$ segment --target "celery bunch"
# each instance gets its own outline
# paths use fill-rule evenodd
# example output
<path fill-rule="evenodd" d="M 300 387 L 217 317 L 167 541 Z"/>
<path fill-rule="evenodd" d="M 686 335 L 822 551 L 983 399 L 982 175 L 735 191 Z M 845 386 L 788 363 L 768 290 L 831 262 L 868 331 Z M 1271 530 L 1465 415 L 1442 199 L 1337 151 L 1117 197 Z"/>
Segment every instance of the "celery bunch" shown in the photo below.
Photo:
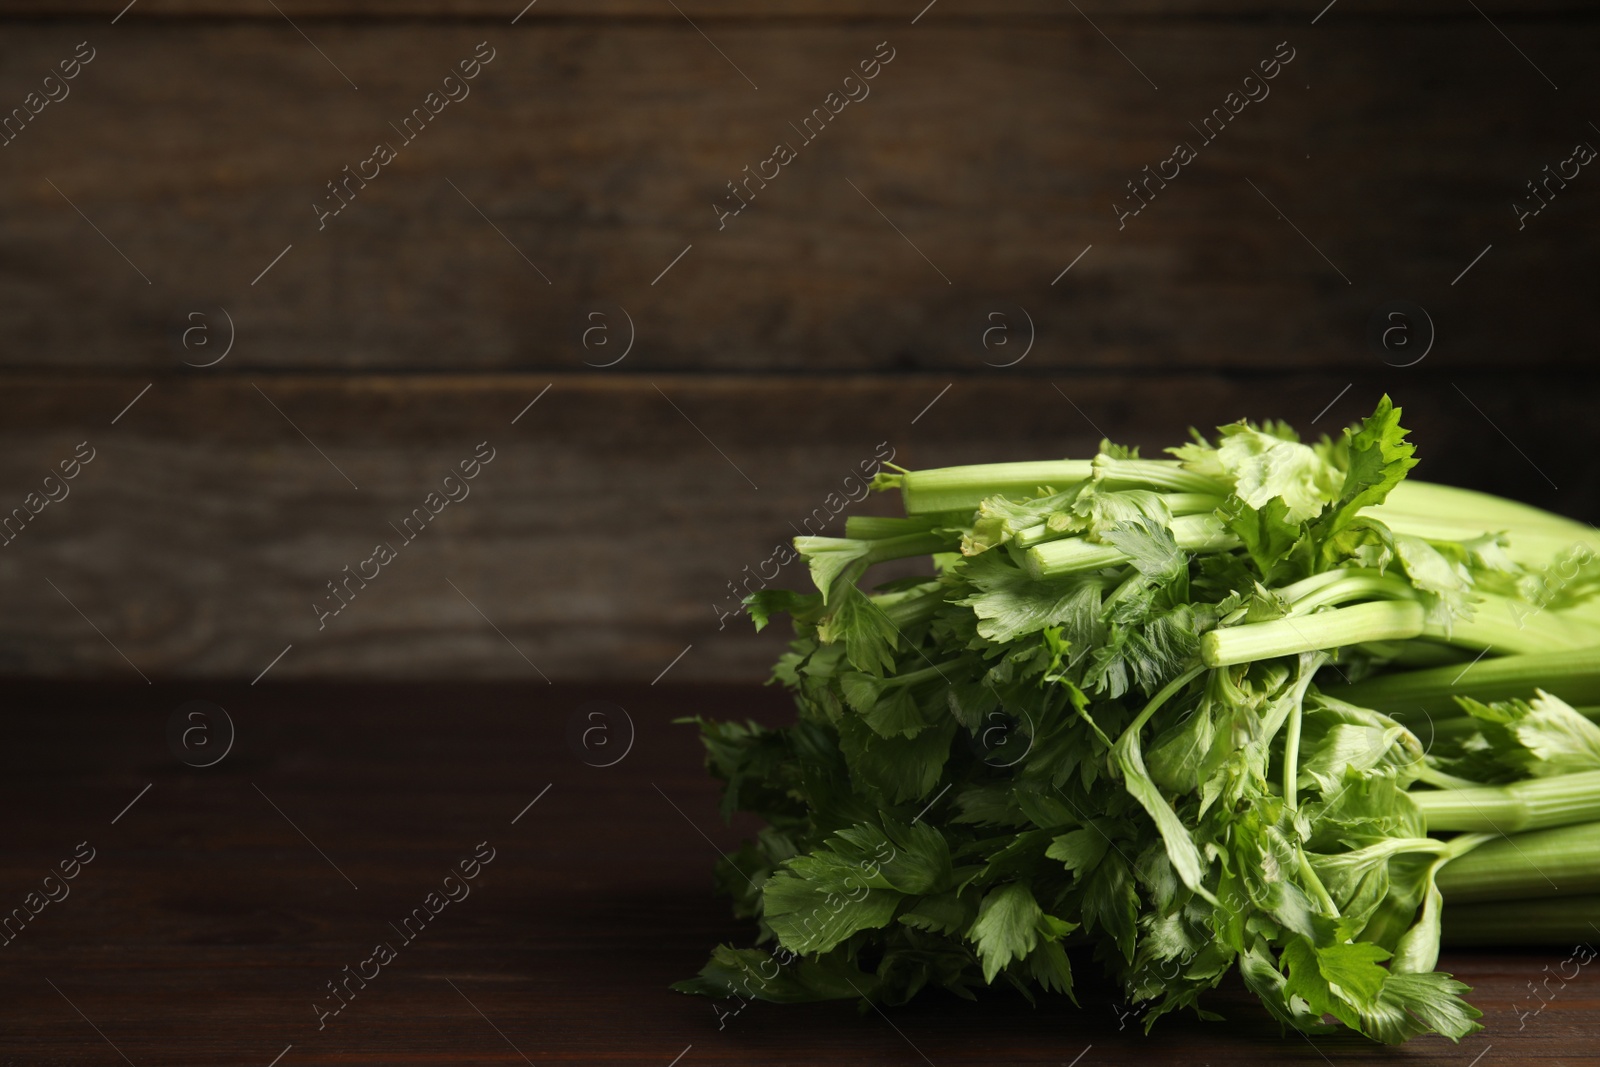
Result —
<path fill-rule="evenodd" d="M 719 883 L 758 930 L 754 947 L 719 946 L 684 992 L 785 1001 L 855 997 L 895 1005 L 933 985 L 964 996 L 991 984 L 1073 995 L 1068 948 L 1082 947 L 1151 1022 L 1175 1008 L 1207 1013 L 1201 998 L 1233 969 L 1281 1024 L 1314 1034 L 1341 1024 L 1386 1043 L 1433 1031 L 1456 1039 L 1478 1027 L 1464 986 L 1436 968 L 1448 899 L 1489 902 L 1600 889 L 1600 731 L 1582 704 L 1600 704 L 1600 540 L 1589 527 L 1487 495 L 1405 480 L 1417 460 L 1389 399 L 1339 439 L 1305 444 L 1284 424 L 1235 423 L 1150 460 L 1105 441 L 1095 458 L 880 474 L 877 488 L 900 491 L 906 517 L 850 519 L 843 538 L 797 537 L 817 591 L 761 591 L 747 602 L 758 628 L 779 612 L 791 617 L 796 637 L 773 673 L 796 697 L 798 720 L 782 729 L 699 720 L 711 770 L 724 782 L 724 810 L 757 813 L 767 826 L 717 870 Z M 936 573 L 863 590 L 858 583 L 874 563 L 930 555 Z"/>

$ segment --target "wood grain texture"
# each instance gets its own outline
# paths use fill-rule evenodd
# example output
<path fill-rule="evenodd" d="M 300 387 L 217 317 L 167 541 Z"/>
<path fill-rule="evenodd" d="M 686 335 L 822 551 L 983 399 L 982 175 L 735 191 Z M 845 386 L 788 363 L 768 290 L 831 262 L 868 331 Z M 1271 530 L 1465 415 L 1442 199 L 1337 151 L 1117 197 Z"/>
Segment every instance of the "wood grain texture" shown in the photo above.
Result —
<path fill-rule="evenodd" d="M 1583 173 L 1520 232 L 1512 206 L 1527 181 L 1595 134 L 1580 103 L 1594 91 L 1594 23 L 1533 19 L 1514 25 L 1515 48 L 1481 18 L 1397 22 L 1129 21 L 1106 40 L 1083 19 L 905 24 L 832 19 L 718 24 L 712 47 L 687 21 L 522 24 L 319 21 L 311 45 L 286 21 L 138 21 L 89 31 L 72 22 L 10 24 L 0 43 L 0 101 L 18 103 L 86 35 L 98 52 L 63 102 L 47 106 L 3 152 L 0 202 L 12 205 L 0 238 L 0 318 L 6 367 L 167 368 L 198 357 L 176 343 L 193 313 L 232 315 L 238 340 L 229 367 L 577 371 L 608 358 L 577 343 L 584 314 L 606 305 L 627 309 L 638 341 L 619 371 L 985 369 L 1013 357 L 981 342 L 1002 311 L 1014 337 L 1034 336 L 1029 365 L 1059 368 L 1374 368 L 1365 325 L 1379 304 L 1405 298 L 1428 308 L 1452 367 L 1585 366 L 1593 357 L 1585 322 L 1597 252 L 1588 235 L 1600 183 Z M 313 204 L 346 166 L 357 166 L 484 39 L 497 59 L 321 231 Z M 896 57 L 813 143 L 801 144 L 796 125 L 885 39 Z M 1297 58 L 1208 145 L 1192 129 L 1286 39 Z M 1200 156 L 1121 229 L 1112 202 L 1185 139 Z M 799 153 L 722 231 L 712 205 L 784 140 Z"/>
<path fill-rule="evenodd" d="M 710 866 L 754 827 L 722 825 L 693 732 L 668 720 L 686 713 L 780 721 L 790 713 L 771 689 L 671 686 L 98 686 L 27 684 L 8 688 L 0 798 L 13 813 L 0 872 L 4 906 L 13 907 L 84 840 L 96 851 L 63 900 L 48 905 L 6 949 L 0 991 L 7 1008 L 0 1063 L 245 1065 L 392 1064 L 671 1064 L 918 1064 L 1111 1064 L 1395 1064 L 1462 1067 L 1490 1048 L 1483 1063 L 1588 1064 L 1600 1013 L 1597 985 L 1585 973 L 1531 1017 L 1526 986 L 1569 955 L 1571 945 L 1529 946 L 1511 953 L 1447 951 L 1440 965 L 1471 985 L 1487 1029 L 1457 1044 L 1422 1038 L 1395 1052 L 1349 1036 L 1285 1037 L 1233 982 L 1206 1001 L 1226 1022 L 1170 1016 L 1148 1037 L 1119 1011 L 1089 960 L 1078 958 L 1080 1008 L 1054 997 L 1034 1008 L 998 989 L 971 1003 L 933 995 L 882 1016 L 843 1004 L 790 1007 L 755 1004 L 720 1023 L 710 1002 L 665 988 L 700 966 L 711 944 L 750 937 L 711 889 Z M 482 841 L 496 851 L 463 900 L 451 904 L 321 1031 L 313 1005 L 345 966 L 355 967 L 430 890 Z M 188 699 L 212 700 L 226 708 L 238 732 L 232 753 L 202 771 L 177 762 L 163 740 L 170 713 Z M 624 707 L 634 724 L 633 749 L 610 768 L 587 767 L 563 740 L 569 718 L 596 698 Z"/>
<path fill-rule="evenodd" d="M 1335 430 L 1392 392 L 1419 444 L 1419 477 L 1499 492 L 1591 520 L 1600 518 L 1591 413 L 1600 397 L 1593 377 L 1424 375 L 1421 367 L 1356 378 L 1183 376 L 1156 382 L 1125 376 L 867 378 L 518 376 L 163 377 L 112 425 L 150 378 L 11 378 L 0 397 L 0 514 L 10 514 L 81 441 L 97 451 L 61 502 L 48 504 L 0 550 L 0 579 L 9 608 L 0 624 L 0 668 L 15 674 L 253 678 L 291 644 L 271 678 L 372 677 L 652 680 L 690 644 L 672 678 L 762 680 L 783 639 L 778 626 L 758 637 L 737 616 L 718 626 L 731 592 L 815 513 L 892 513 L 898 502 L 881 496 L 846 509 L 847 479 L 878 453 L 912 467 L 1091 454 L 1102 434 L 1152 450 L 1182 441 L 1189 426 L 1208 427 L 1242 417 L 1283 417 L 1309 431 Z M 495 454 L 459 503 L 448 504 L 407 544 L 397 528 L 485 440 Z M 334 604 L 326 584 L 361 566 L 380 541 L 395 545 L 397 558 L 320 629 L 315 603 Z M 806 575 L 793 563 L 775 581 L 805 588 Z"/>
<path fill-rule="evenodd" d="M 282 0 L 275 5 L 284 15 L 299 19 L 388 19 L 401 18 L 474 19 L 503 22 L 520 16 L 522 22 L 556 19 L 679 19 L 680 14 L 652 0 L 538 0 L 530 6 L 526 0 Z M 682 14 L 701 19 L 734 19 L 823 18 L 906 23 L 915 18 L 920 22 L 975 21 L 1022 16 L 1062 19 L 1082 17 L 1052 0 L 991 0 L 983 5 L 957 0 L 913 0 L 773 0 L 757 5 L 744 0 L 677 0 Z M 1322 6 L 1289 0 L 1084 0 L 1076 7 L 1099 18 L 1274 17 L 1293 23 L 1305 23 L 1317 16 Z M 281 15 L 266 3 L 243 5 L 222 0 L 138 0 L 129 19 L 166 18 L 278 19 Z M 0 18 L 53 18 L 112 19 L 127 5 L 125 0 L 5 0 L 0 3 Z M 1484 0 L 1478 7 L 1510 18 L 1554 14 L 1589 14 L 1592 8 L 1578 0 Z M 1419 0 L 1406 6 L 1405 16 L 1464 17 L 1461 6 L 1442 0 Z M 1394 16 L 1394 7 L 1379 0 L 1339 0 L 1339 15 Z"/>

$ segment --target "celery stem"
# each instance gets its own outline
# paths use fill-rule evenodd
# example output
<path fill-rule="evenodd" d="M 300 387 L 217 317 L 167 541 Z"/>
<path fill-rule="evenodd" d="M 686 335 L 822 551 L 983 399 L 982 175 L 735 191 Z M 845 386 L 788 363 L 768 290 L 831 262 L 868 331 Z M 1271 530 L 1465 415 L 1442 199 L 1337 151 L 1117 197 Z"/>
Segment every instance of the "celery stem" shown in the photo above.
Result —
<path fill-rule="evenodd" d="M 1310 651 L 1338 648 L 1363 641 L 1414 637 L 1422 633 L 1425 612 L 1419 603 L 1408 601 L 1382 601 L 1331 609 L 1299 618 L 1286 618 L 1213 630 L 1200 638 L 1201 657 L 1207 666 L 1218 667 Z"/>
<path fill-rule="evenodd" d="M 1531 697 L 1535 688 L 1541 688 L 1574 705 L 1600 703 L 1600 645 L 1551 653 L 1525 654 L 1482 659 L 1463 668 L 1455 665 L 1386 674 L 1351 685 L 1326 686 L 1325 692 L 1342 700 L 1384 712 L 1404 722 L 1420 713 L 1454 715 L 1458 710 L 1454 697 L 1463 694 L 1484 701 Z"/>
<path fill-rule="evenodd" d="M 1352 600 L 1362 600 L 1376 598 L 1400 600 L 1414 599 L 1416 594 L 1410 583 L 1398 577 L 1356 574 L 1326 585 L 1292 601 L 1292 616 L 1303 616 L 1320 607 L 1342 604 Z"/>
<path fill-rule="evenodd" d="M 1081 538 L 1074 537 L 1044 542 L 1026 550 L 1023 556 L 1023 564 L 1030 576 L 1038 580 L 1125 564 L 1131 560 L 1130 556 L 1115 546 L 1091 542 Z M 1222 526 L 1221 521 L 1211 514 L 1195 514 L 1174 518 L 1170 528 L 1178 549 L 1187 552 L 1203 552 L 1223 550 L 1237 546 L 1238 540 Z"/>
<path fill-rule="evenodd" d="M 1046 486 L 1057 491 L 1088 480 L 1094 474 L 1091 460 L 1061 460 L 1054 461 L 988 464 L 910 471 L 903 476 L 901 487 L 905 512 L 910 516 L 943 511 L 974 511 L 986 497 L 1000 495 L 1015 499 L 1028 499 L 1039 495 Z"/>
<path fill-rule="evenodd" d="M 1600 771 L 1587 771 L 1519 781 L 1504 785 L 1419 791 L 1409 794 L 1423 814 L 1430 831 L 1489 831 L 1505 833 L 1541 829 L 1600 819 Z"/>
<path fill-rule="evenodd" d="M 1287 725 L 1283 762 L 1283 792 L 1286 804 L 1291 811 L 1297 808 L 1298 766 L 1303 708 L 1301 700 L 1296 700 L 1291 710 Z"/>
<path fill-rule="evenodd" d="M 1536 831 L 1488 841 L 1468 854 L 1447 863 L 1440 871 L 1437 885 L 1447 900 L 1446 916 L 1457 901 L 1493 900 L 1571 895 L 1600 889 L 1600 823 L 1594 822 Z"/>

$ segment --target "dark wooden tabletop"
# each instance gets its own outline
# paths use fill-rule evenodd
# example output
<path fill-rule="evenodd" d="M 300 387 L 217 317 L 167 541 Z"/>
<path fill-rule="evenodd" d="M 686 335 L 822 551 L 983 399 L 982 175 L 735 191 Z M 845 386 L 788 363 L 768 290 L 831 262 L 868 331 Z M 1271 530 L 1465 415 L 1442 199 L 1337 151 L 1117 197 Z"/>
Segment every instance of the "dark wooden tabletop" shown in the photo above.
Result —
<path fill-rule="evenodd" d="M 1033 1007 L 999 990 L 973 1004 L 935 995 L 884 1014 L 842 1003 L 800 1007 L 715 1005 L 667 989 L 699 967 L 712 943 L 749 936 L 710 888 L 711 863 L 750 827 L 722 825 L 692 730 L 669 721 L 689 712 L 776 720 L 786 713 L 781 693 L 753 688 L 391 685 L 115 686 L 20 682 L 9 685 L 1 755 L 5 845 L 0 863 L 0 909 L 40 908 L 0 951 L 0 1063 L 36 1065 L 558 1064 L 977 1064 L 1238 1063 L 1571 1064 L 1600 1062 L 1600 977 L 1585 974 L 1537 1002 L 1528 990 L 1568 955 L 1560 945 L 1509 953 L 1447 953 L 1442 965 L 1472 985 L 1487 1028 L 1458 1045 L 1430 1037 L 1392 1051 L 1349 1037 L 1282 1036 L 1237 986 L 1223 986 L 1210 1003 L 1225 1023 L 1169 1017 L 1148 1038 L 1083 968 L 1080 1009 L 1058 998 Z M 236 737 L 221 762 L 202 768 L 227 739 L 220 718 L 185 720 L 199 731 L 169 743 L 173 712 L 194 698 L 225 708 Z M 445 889 L 458 896 L 407 942 L 392 925 Z M 348 968 L 375 974 L 336 1015 L 329 988 Z M 46 874 L 75 855 L 92 857 L 69 883 L 47 883 L 57 900 L 38 905 Z M 492 857 L 465 885 L 444 878 L 474 853 Z M 396 949 L 385 965 L 369 962 L 378 941 Z M 609 718 L 591 718 L 590 701 L 610 701 Z M 587 748 L 568 739 L 596 726 Z"/>

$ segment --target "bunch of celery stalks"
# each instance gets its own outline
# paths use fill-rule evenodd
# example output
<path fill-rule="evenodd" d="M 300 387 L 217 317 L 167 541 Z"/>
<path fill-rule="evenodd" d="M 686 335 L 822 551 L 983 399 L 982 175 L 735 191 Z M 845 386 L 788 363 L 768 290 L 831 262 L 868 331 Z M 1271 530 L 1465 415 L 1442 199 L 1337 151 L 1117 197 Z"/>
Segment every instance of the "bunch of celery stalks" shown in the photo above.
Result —
<path fill-rule="evenodd" d="M 1600 725 L 1600 696 L 1600 531 L 1587 524 L 1493 495 L 1407 478 L 1362 513 L 1397 533 L 1442 545 L 1494 542 L 1505 554 L 1512 595 L 1476 588 L 1449 617 L 1430 618 L 1420 603 L 1428 593 L 1404 573 L 1382 574 L 1355 567 L 1327 571 L 1276 591 L 1291 607 L 1283 619 L 1213 629 L 1200 644 L 1205 667 L 1220 668 L 1319 650 L 1336 652 L 1318 676 L 1324 692 L 1340 700 L 1378 711 L 1412 732 L 1423 753 L 1409 797 L 1422 812 L 1428 833 L 1450 837 L 1436 880 L 1446 902 L 1443 942 L 1464 945 L 1558 945 L 1600 938 Z M 977 465 L 904 472 L 897 478 L 908 517 L 974 509 L 998 495 L 1024 500 L 1055 486 L 1087 482 L 1096 477 L 1096 462 L 1065 460 Z M 1194 555 L 1238 549 L 1215 514 L 1232 488 L 1193 477 L 1174 461 L 1102 461 L 1118 488 L 1155 490 L 1175 506 L 1172 527 L 1178 548 Z M 1506 717 L 1486 706 L 1500 701 L 1553 713 L 1515 780 L 1488 785 L 1438 768 L 1470 762 L 1484 727 Z M 1034 526 L 1012 539 L 1025 570 L 1040 581 L 1127 561 L 1118 549 Z M 1351 659 L 1366 676 L 1352 684 L 1336 664 Z M 899 556 L 902 545 L 877 553 L 874 563 Z M 1489 777 L 1506 777 L 1504 768 L 1484 759 Z M 1563 703 L 1585 721 L 1568 718 Z"/>
<path fill-rule="evenodd" d="M 1051 943 L 1089 942 L 1128 996 L 1163 1011 L 1191 1007 L 1233 967 L 1283 1024 L 1317 1033 L 1329 1016 L 1384 1042 L 1432 1031 L 1456 1038 L 1476 1028 L 1462 985 L 1435 971 L 1440 944 L 1569 945 L 1600 937 L 1600 534 L 1593 527 L 1496 496 L 1408 479 L 1414 450 L 1389 401 L 1338 440 L 1304 444 L 1283 424 L 1236 423 L 1153 460 L 1105 443 L 1096 457 L 883 473 L 878 488 L 899 490 L 905 518 L 850 518 L 843 538 L 797 538 L 817 592 L 764 591 L 749 602 L 758 627 L 780 611 L 792 615 L 797 636 L 774 676 L 795 693 L 801 720 L 779 730 L 701 721 L 713 772 L 729 783 L 724 808 L 752 810 L 770 825 L 722 874 L 740 914 L 759 921 L 758 948 L 721 948 L 687 991 L 723 996 L 737 978 L 752 995 L 782 1001 L 858 996 L 895 1004 L 936 983 L 960 993 L 1004 975 L 1017 986 L 1071 991 L 1071 974 Z M 996 761 L 971 748 L 991 715 L 1026 709 L 1025 759 Z M 856 584 L 874 563 L 932 555 L 936 573 L 863 592 Z M 806 964 L 779 972 L 772 951 Z"/>

